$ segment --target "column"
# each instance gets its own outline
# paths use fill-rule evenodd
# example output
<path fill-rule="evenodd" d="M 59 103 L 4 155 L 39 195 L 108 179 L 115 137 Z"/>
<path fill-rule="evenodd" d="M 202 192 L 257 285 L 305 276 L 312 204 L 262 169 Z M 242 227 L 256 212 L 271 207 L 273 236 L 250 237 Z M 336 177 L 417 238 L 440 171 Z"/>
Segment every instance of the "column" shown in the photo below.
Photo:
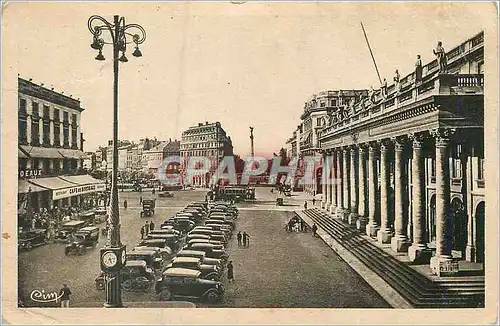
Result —
<path fill-rule="evenodd" d="M 380 143 L 380 165 L 381 169 L 380 174 L 381 183 L 380 196 L 380 229 L 377 233 L 377 238 L 379 242 L 384 243 L 390 243 L 392 234 L 389 223 L 389 207 L 388 203 L 389 195 L 390 178 L 389 163 L 389 150 L 390 142 L 387 140 L 382 140 Z"/>
<path fill-rule="evenodd" d="M 76 126 L 77 124 L 77 130 L 76 135 L 77 139 L 76 143 L 78 148 L 80 148 L 81 138 L 80 118 L 80 113 L 77 113 L 76 118 L 77 116 Z"/>
<path fill-rule="evenodd" d="M 344 204 L 343 199 L 344 195 L 343 190 L 343 185 L 345 181 L 342 174 L 345 167 L 342 164 L 343 149 L 338 149 L 336 152 L 336 177 L 337 179 L 335 185 L 337 197 L 336 199 L 337 203 L 337 207 L 335 212 L 336 218 L 342 218 L 343 216 Z"/>
<path fill-rule="evenodd" d="M 348 148 L 346 148 L 343 152 L 343 206 L 344 210 L 343 211 L 343 220 L 348 222 L 348 218 L 350 213 L 350 185 L 349 174 L 350 170 L 349 161 L 350 152 Z"/>
<path fill-rule="evenodd" d="M 377 156 L 378 144 L 376 143 L 370 143 L 368 156 L 368 171 L 369 175 L 368 190 L 368 223 L 366 226 L 366 234 L 370 236 L 375 237 L 379 228 L 377 221 L 377 212 L 376 208 L 378 185 Z"/>
<path fill-rule="evenodd" d="M 68 130 L 68 135 L 69 143 L 70 149 L 72 145 L 72 131 L 73 127 L 72 126 L 71 121 L 70 119 Z"/>
<path fill-rule="evenodd" d="M 27 142 L 29 146 L 32 142 L 32 123 L 32 119 L 31 115 L 27 115 L 26 121 L 27 129 Z"/>
<path fill-rule="evenodd" d="M 335 214 L 338 206 L 337 198 L 337 188 L 336 181 L 338 173 L 337 170 L 337 163 L 336 158 L 337 154 L 334 150 L 331 153 L 331 169 L 332 173 L 331 174 L 332 176 L 328 186 L 330 190 L 330 198 L 331 204 L 330 209 L 330 213 Z"/>
<path fill-rule="evenodd" d="M 395 197 L 395 218 L 394 223 L 395 235 L 391 240 L 391 247 L 394 252 L 405 252 L 408 250 L 409 242 L 407 235 L 408 216 L 406 214 L 405 205 L 407 201 L 406 184 L 405 157 L 404 153 L 406 138 L 404 137 L 397 137 L 395 140 L 395 167 L 394 171 Z"/>
<path fill-rule="evenodd" d="M 468 154 L 466 160 L 466 172 L 464 176 L 466 182 L 467 192 L 467 199 L 469 203 L 467 206 L 468 219 L 467 232 L 467 241 L 466 250 L 465 256 L 467 261 L 472 262 L 476 262 L 476 250 L 474 241 L 475 235 L 474 237 L 475 231 L 474 227 L 475 221 L 475 209 L 477 208 L 470 204 L 472 201 L 471 195 L 472 189 L 472 180 L 474 180 L 473 170 L 473 166 L 477 166 L 473 162 L 477 163 L 479 162 L 472 157 L 474 152 L 473 147 Z"/>
<path fill-rule="evenodd" d="M 39 124 L 39 143 L 41 146 L 44 142 L 44 129 L 43 120 L 41 116 L 40 117 L 38 122 Z"/>
<path fill-rule="evenodd" d="M 451 255 L 451 245 L 453 214 L 450 210 L 450 179 L 449 152 L 448 154 L 451 131 L 446 129 L 440 129 L 435 131 L 436 143 L 436 252 L 435 256 L 431 258 L 430 266 L 434 274 L 439 276 L 450 275 L 455 275 L 458 271 L 458 264 L 454 264 Z"/>
<path fill-rule="evenodd" d="M 321 177 L 322 183 L 322 195 L 321 208 L 325 208 L 326 204 L 327 196 L 326 192 L 327 190 L 326 184 L 327 176 L 327 164 L 328 166 L 327 159 L 327 155 L 326 151 L 323 152 L 322 173 L 322 179 Z"/>
<path fill-rule="evenodd" d="M 363 143 L 359 145 L 358 162 L 358 188 L 359 186 L 358 195 L 359 200 L 358 207 L 358 218 L 356 224 L 357 230 L 365 230 L 366 226 L 368 220 L 366 216 L 366 198 L 365 194 L 366 184 L 366 166 L 365 162 L 366 154 L 366 147 Z"/>
<path fill-rule="evenodd" d="M 357 175 L 356 171 L 358 167 L 358 163 L 356 159 L 357 153 L 357 147 L 353 146 L 350 150 L 350 208 L 350 212 L 348 221 L 350 225 L 356 225 L 357 220 L 358 216 L 358 198 L 357 200 L 358 184 Z"/>
<path fill-rule="evenodd" d="M 429 262 L 431 251 L 427 249 L 426 236 L 426 216 L 425 187 L 424 159 L 422 149 L 424 138 L 422 134 L 411 135 L 413 140 L 412 175 L 412 205 L 413 227 L 413 243 L 408 249 L 408 254 L 410 261 L 417 263 Z"/>
<path fill-rule="evenodd" d="M 325 159 L 324 171 L 325 179 L 324 177 L 325 183 L 325 192 L 324 196 L 325 200 L 325 209 L 327 209 L 328 210 L 331 204 L 330 195 L 330 190 L 327 184 L 327 179 L 330 178 L 331 169 L 331 165 L 330 158 L 328 155 L 331 153 L 327 152 Z"/>
<path fill-rule="evenodd" d="M 62 147 L 64 143 L 64 138 L 63 129 L 64 131 L 62 120 L 63 122 L 63 112 L 64 111 L 60 110 L 59 115 L 59 124 L 60 142 L 60 146 Z"/>

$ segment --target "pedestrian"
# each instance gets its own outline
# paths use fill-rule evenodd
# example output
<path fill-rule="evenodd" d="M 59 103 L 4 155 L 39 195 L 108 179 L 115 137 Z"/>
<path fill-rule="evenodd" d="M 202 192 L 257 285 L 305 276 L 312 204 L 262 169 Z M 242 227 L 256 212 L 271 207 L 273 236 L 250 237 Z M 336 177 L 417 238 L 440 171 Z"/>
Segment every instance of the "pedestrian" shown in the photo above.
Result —
<path fill-rule="evenodd" d="M 307 210 L 307 201 L 305 201 L 304 206 L 304 210 Z"/>
<path fill-rule="evenodd" d="M 150 221 L 149 226 L 149 230 L 152 231 L 154 230 L 155 226 L 154 222 L 152 221 Z"/>
<path fill-rule="evenodd" d="M 242 236 L 243 240 L 243 245 L 244 247 L 248 247 L 249 245 L 249 240 L 250 236 L 245 232 L 247 231 L 244 231 Z"/>
<path fill-rule="evenodd" d="M 417 55 L 417 59 L 415 63 L 415 82 L 416 84 L 420 84 L 422 80 L 422 71 L 423 73 L 422 63 L 420 55 Z"/>
<path fill-rule="evenodd" d="M 142 205 L 142 196 L 140 196 L 140 205 Z"/>
<path fill-rule="evenodd" d="M 149 223 L 147 220 L 144 226 L 145 236 L 147 239 L 149 232 Z"/>
<path fill-rule="evenodd" d="M 70 296 L 72 293 L 70 289 L 68 288 L 67 284 L 63 284 L 63 289 L 62 287 L 59 293 L 61 301 L 61 307 L 64 308 L 69 308 L 70 300 Z"/>
<path fill-rule="evenodd" d="M 126 211 L 128 205 L 127 200 L 124 200 L 124 207 Z"/>
<path fill-rule="evenodd" d="M 242 243 L 242 235 L 240 230 L 237 235 L 238 246 L 240 247 Z"/>
<path fill-rule="evenodd" d="M 312 202 L 313 206 L 315 206 L 316 199 L 314 198 L 313 197 Z"/>
<path fill-rule="evenodd" d="M 140 229 L 141 236 L 141 240 L 145 239 L 144 238 L 145 230 L 145 226 L 143 226 L 145 225 L 141 226 L 141 231 Z"/>
<path fill-rule="evenodd" d="M 316 236 L 317 228 L 316 224 L 314 223 L 312 227 L 313 236 Z"/>
<path fill-rule="evenodd" d="M 231 283 L 229 282 L 234 282 L 234 278 L 233 267 L 234 269 L 232 262 L 233 261 L 230 261 L 227 266 L 228 278 L 228 282 Z"/>
<path fill-rule="evenodd" d="M 300 228 L 301 232 L 304 232 L 305 226 L 305 224 L 303 220 L 301 218 L 300 224 Z"/>
<path fill-rule="evenodd" d="M 155 188 L 152 189 L 152 193 L 154 196 L 155 192 Z"/>

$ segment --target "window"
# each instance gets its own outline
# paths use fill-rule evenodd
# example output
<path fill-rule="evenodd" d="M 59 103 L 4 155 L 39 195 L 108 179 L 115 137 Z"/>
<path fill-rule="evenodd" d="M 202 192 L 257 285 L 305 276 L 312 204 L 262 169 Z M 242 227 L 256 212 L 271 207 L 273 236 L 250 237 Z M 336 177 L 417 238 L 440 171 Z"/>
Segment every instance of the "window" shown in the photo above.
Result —
<path fill-rule="evenodd" d="M 73 148 L 77 148 L 78 147 L 77 140 L 77 130 L 74 126 L 72 129 L 72 146 Z"/>
<path fill-rule="evenodd" d="M 317 118 L 317 123 L 316 123 L 318 127 L 322 126 L 322 118 Z"/>
<path fill-rule="evenodd" d="M 49 120 L 50 118 L 50 110 L 49 106 L 45 105 L 43 107 L 43 119 L 45 120 Z"/>
<path fill-rule="evenodd" d="M 325 107 L 326 106 L 326 102 L 325 101 L 321 101 L 320 103 L 320 107 Z"/>
<path fill-rule="evenodd" d="M 336 105 L 337 107 L 337 99 L 331 99 L 331 106 L 335 107 Z"/>
<path fill-rule="evenodd" d="M 37 102 L 33 102 L 32 105 L 32 113 L 33 119 L 39 119 L 39 106 Z"/>
<path fill-rule="evenodd" d="M 480 62 L 478 64 L 478 74 L 484 74 L 484 61 Z"/>
<path fill-rule="evenodd" d="M 77 126 L 77 116 L 76 114 L 72 114 L 72 124 L 73 126 Z"/>
<path fill-rule="evenodd" d="M 452 178 L 459 179 L 461 179 L 462 178 L 461 173 L 461 160 L 457 158 L 453 158 L 452 161 Z"/>
<path fill-rule="evenodd" d="M 31 142 L 33 146 L 38 146 L 40 142 L 39 135 L 39 123 L 38 119 L 34 119 L 36 120 L 32 120 L 31 125 Z"/>
<path fill-rule="evenodd" d="M 54 123 L 54 144 L 55 146 L 59 146 L 60 144 L 60 124 L 58 123 Z"/>
<path fill-rule="evenodd" d="M 69 146 L 69 130 L 68 125 L 64 125 L 63 128 L 63 146 Z"/>
<path fill-rule="evenodd" d="M 19 115 L 25 115 L 27 114 L 26 109 L 26 100 L 24 99 L 20 99 L 19 102 Z"/>
<path fill-rule="evenodd" d="M 18 140 L 20 144 L 26 144 L 27 142 L 27 124 L 25 116 L 24 118 L 19 118 L 18 123 Z"/>
<path fill-rule="evenodd" d="M 63 114 L 63 122 L 65 123 L 69 123 L 69 115 L 67 111 L 64 111 Z"/>
<path fill-rule="evenodd" d="M 436 176 L 436 162 L 435 158 L 431 158 L 431 172 L 430 174 L 432 178 L 435 178 Z"/>
<path fill-rule="evenodd" d="M 53 119 L 55 122 L 59 122 L 60 120 L 60 113 L 59 109 L 54 109 L 54 115 Z"/>
<path fill-rule="evenodd" d="M 484 180 L 484 158 L 479 157 L 478 160 L 478 180 Z"/>

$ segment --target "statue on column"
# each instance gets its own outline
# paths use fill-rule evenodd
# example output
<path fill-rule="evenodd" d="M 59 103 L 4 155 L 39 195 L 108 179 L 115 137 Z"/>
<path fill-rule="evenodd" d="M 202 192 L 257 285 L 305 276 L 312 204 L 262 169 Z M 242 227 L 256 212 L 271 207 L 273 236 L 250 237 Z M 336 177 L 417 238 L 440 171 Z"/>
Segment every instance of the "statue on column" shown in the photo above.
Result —
<path fill-rule="evenodd" d="M 436 49 L 433 49 L 434 56 L 435 55 L 436 55 L 439 67 L 439 73 L 446 73 L 446 66 L 447 64 L 446 59 L 446 55 L 445 50 L 442 45 L 442 43 L 443 42 L 439 41 L 438 42 Z"/>

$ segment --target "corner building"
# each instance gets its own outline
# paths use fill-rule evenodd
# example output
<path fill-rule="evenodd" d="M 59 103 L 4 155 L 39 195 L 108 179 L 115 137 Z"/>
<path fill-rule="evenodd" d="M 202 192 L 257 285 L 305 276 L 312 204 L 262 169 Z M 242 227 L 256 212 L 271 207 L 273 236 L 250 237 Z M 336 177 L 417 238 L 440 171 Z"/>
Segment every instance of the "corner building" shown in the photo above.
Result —
<path fill-rule="evenodd" d="M 484 263 L 485 184 L 484 175 L 484 34 L 481 32 L 448 52 L 446 73 L 439 72 L 436 59 L 423 67 L 423 79 L 416 82 L 414 72 L 404 76 L 398 84 L 389 86 L 386 93 L 370 90 L 369 95 L 341 108 L 319 135 L 320 144 L 323 154 L 323 193 L 331 194 L 323 197 L 322 206 L 382 243 L 389 243 L 395 252 L 407 252 L 412 262 L 429 262 L 433 272 L 438 275 L 455 275 L 458 271 L 457 260 Z M 327 182 L 327 178 L 333 178 L 338 182 Z"/>

